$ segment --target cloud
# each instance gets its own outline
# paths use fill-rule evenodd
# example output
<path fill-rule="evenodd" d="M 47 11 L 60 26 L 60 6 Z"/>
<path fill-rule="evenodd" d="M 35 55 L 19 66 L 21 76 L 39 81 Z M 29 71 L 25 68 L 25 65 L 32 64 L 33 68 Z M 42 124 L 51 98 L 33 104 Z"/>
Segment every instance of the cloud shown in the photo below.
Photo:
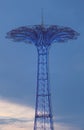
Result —
<path fill-rule="evenodd" d="M 0 119 L 0 124 L 9 124 L 18 122 L 19 124 L 19 122 L 22 123 L 26 122 L 30 122 L 32 120 L 22 119 L 12 118 L 6 119 L 7 118 L 3 119 Z"/>
<path fill-rule="evenodd" d="M 10 129 L 14 130 L 12 129 L 17 130 L 24 130 L 22 129 L 26 130 L 28 128 L 32 129 L 33 127 L 34 111 L 35 110 L 31 107 L 28 107 L 24 106 L 9 102 L 4 100 L 0 100 L 0 130 L 12 130 Z"/>
<path fill-rule="evenodd" d="M 28 107 L 24 106 L 9 102 L 4 100 L 0 100 L 0 117 L 3 116 L 4 117 L 8 117 L 8 118 L 12 117 L 19 118 L 17 117 L 25 119 L 24 118 L 24 117 L 28 119 L 33 119 L 34 115 L 34 109 L 32 107 Z"/>
<path fill-rule="evenodd" d="M 34 122 L 34 108 L 33 108 L 29 106 L 24 106 L 17 104 L 7 101 L 3 100 L 0 100 L 0 130 L 12 130 L 10 129 L 15 130 L 33 130 Z M 57 123 L 59 122 L 55 123 L 54 124 L 54 128 L 57 130 L 79 130 L 81 129 L 71 126 L 67 125 L 63 123 Z M 58 117 L 57 117 L 58 119 L 60 118 Z"/>

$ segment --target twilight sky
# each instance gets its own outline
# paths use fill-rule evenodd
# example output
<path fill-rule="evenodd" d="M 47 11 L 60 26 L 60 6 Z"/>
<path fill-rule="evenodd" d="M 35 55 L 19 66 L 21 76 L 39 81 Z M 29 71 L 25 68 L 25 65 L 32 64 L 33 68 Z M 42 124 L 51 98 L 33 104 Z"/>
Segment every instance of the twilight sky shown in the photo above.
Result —
<path fill-rule="evenodd" d="M 62 26 L 67 26 L 72 28 L 81 34 L 80 35 L 77 40 L 68 41 L 68 43 L 60 44 L 56 43 L 51 46 L 49 58 L 49 63 L 50 83 L 52 95 L 52 104 L 54 120 L 54 126 L 55 130 L 84 130 L 84 37 L 83 39 L 84 33 L 84 1 L 82 0 L 0 0 L 0 130 L 33 130 L 34 113 L 35 103 L 36 82 L 37 60 L 37 51 L 34 45 L 27 44 L 23 43 L 12 42 L 11 40 L 5 38 L 7 32 L 8 32 L 12 29 L 22 26 L 27 25 L 33 25 L 41 23 L 41 9 L 44 8 L 44 20 L 45 24 L 50 24 L 48 25 L 54 24 Z"/>

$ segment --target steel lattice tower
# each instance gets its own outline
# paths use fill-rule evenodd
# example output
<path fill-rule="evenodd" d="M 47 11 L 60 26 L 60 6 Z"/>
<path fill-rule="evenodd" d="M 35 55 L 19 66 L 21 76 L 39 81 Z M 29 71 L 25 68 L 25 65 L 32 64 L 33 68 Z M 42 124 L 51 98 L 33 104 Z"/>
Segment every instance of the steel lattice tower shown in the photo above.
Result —
<path fill-rule="evenodd" d="M 69 40 L 70 39 L 76 39 L 78 37 L 79 33 L 78 33 L 72 29 L 68 27 L 62 27 L 57 25 L 53 25 L 47 26 L 43 24 L 39 25 L 29 26 L 26 26 L 20 27 L 10 31 L 10 32 L 7 33 L 7 38 L 13 39 L 16 42 L 22 42 L 31 43 L 35 45 L 37 49 L 38 55 L 38 60 L 37 77 L 37 83 L 36 100 L 35 118 L 34 125 L 34 130 L 54 130 L 53 125 L 52 115 L 51 104 L 51 98 L 49 82 L 49 77 L 48 72 L 49 74 L 48 67 L 48 60 L 49 48 L 51 45 L 52 44 L 56 42 L 65 42 Z"/>

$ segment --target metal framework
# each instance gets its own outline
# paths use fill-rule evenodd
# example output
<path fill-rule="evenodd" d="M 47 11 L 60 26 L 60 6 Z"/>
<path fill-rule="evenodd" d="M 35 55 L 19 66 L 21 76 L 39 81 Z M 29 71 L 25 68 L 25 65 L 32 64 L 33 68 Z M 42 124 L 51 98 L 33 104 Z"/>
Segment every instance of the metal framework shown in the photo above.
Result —
<path fill-rule="evenodd" d="M 49 82 L 48 65 L 48 59 L 49 49 L 50 45 L 56 42 L 65 42 L 69 40 L 70 39 L 76 39 L 78 37 L 79 33 L 78 33 L 72 29 L 68 27 L 63 27 L 56 25 L 46 26 L 42 24 L 43 25 L 26 26 L 20 27 L 13 30 L 9 32 L 8 32 L 6 37 L 11 39 L 16 42 L 23 42 L 30 43 L 34 44 L 37 48 L 38 55 L 38 59 L 37 76 L 37 84 L 36 101 L 35 117 L 34 126 L 34 130 L 54 130 L 53 125 L 52 113 L 51 106 L 51 98 Z"/>

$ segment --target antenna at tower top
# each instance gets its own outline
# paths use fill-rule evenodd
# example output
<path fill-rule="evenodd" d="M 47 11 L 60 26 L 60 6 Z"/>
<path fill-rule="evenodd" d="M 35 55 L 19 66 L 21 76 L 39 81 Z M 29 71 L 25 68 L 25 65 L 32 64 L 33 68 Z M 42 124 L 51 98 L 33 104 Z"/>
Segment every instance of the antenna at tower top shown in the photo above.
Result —
<path fill-rule="evenodd" d="M 44 18 L 43 7 L 41 10 L 41 25 L 44 25 Z"/>

